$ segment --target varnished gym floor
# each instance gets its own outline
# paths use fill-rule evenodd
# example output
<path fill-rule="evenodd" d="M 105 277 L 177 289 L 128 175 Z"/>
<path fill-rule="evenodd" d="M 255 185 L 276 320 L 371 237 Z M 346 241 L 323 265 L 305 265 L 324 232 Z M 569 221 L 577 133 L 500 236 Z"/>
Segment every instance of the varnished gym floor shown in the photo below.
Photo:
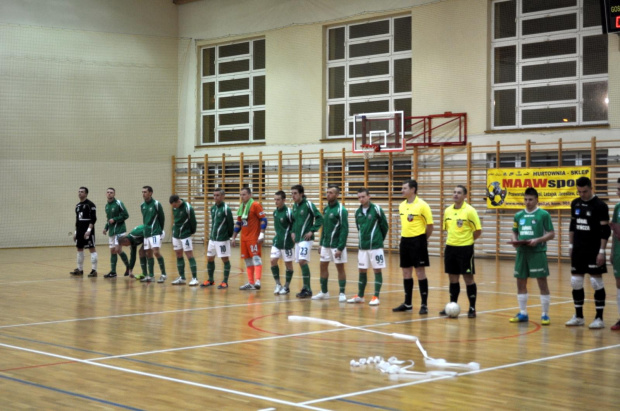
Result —
<path fill-rule="evenodd" d="M 143 284 L 127 278 L 106 280 L 101 276 L 109 270 L 109 251 L 99 246 L 99 278 L 71 278 L 68 272 L 75 267 L 75 248 L 0 249 L 0 409 L 208 409 L 221 410 L 310 409 L 355 410 L 470 409 L 616 409 L 618 402 L 620 333 L 608 330 L 618 317 L 612 275 L 604 277 L 607 291 L 606 329 L 567 328 L 563 324 L 573 313 L 568 266 L 552 264 L 550 283 L 552 293 L 551 326 L 541 327 L 537 285 L 530 283 L 530 323 L 512 324 L 507 320 L 517 312 L 516 287 L 512 274 L 512 261 L 477 260 L 478 318 L 441 319 L 437 314 L 447 300 L 447 282 L 438 258 L 433 258 L 430 271 L 430 314 L 394 313 L 390 309 L 402 302 L 402 282 L 396 254 L 390 256 L 379 307 L 338 303 L 335 270 L 332 266 L 329 301 L 297 300 L 293 294 L 300 289 L 300 275 L 297 266 L 291 295 L 274 297 L 271 273 L 266 267 L 261 291 L 239 291 L 237 287 L 246 281 L 236 250 L 229 290 L 170 285 L 177 269 L 169 244 L 163 249 L 169 274 L 166 284 Z M 422 355 L 414 343 L 390 337 L 391 332 L 418 336 L 429 356 L 459 363 L 479 362 L 479 371 L 458 370 L 459 376 L 417 379 L 389 377 L 372 366 L 350 368 L 350 360 L 377 355 L 415 361 L 414 371 L 426 371 Z M 327 319 L 386 334 L 287 321 L 289 314 Z M 349 252 L 347 296 L 357 293 L 356 252 Z M 315 251 L 311 261 L 313 292 L 318 292 L 318 255 Z M 592 291 L 587 285 L 586 324 L 593 319 Z M 206 270 L 202 247 L 197 246 L 199 270 Z M 420 306 L 416 280 L 413 305 Z M 217 261 L 216 281 L 221 279 L 221 263 Z M 465 309 L 467 305 L 463 291 L 459 301 Z M 90 271 L 88 252 L 84 271 Z"/>

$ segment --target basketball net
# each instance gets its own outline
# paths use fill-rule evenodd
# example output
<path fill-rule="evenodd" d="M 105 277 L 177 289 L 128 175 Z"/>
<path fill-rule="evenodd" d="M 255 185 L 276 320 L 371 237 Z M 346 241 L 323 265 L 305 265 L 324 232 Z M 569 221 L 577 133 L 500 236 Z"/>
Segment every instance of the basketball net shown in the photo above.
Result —
<path fill-rule="evenodd" d="M 371 159 L 373 158 L 375 153 L 381 151 L 380 146 L 381 145 L 375 144 L 362 144 L 361 147 L 365 159 Z"/>

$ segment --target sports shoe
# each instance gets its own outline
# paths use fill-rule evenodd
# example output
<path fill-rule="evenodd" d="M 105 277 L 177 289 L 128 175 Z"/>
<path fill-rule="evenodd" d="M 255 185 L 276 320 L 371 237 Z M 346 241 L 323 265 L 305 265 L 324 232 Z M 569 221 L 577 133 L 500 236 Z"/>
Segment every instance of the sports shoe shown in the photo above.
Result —
<path fill-rule="evenodd" d="M 342 302 L 346 302 L 347 300 L 346 295 L 344 293 L 340 293 L 339 296 L 339 300 L 337 301 Z"/>
<path fill-rule="evenodd" d="M 91 270 L 91 271 L 88 275 L 88 277 L 97 277 L 97 275 L 98 275 L 96 270 Z"/>
<path fill-rule="evenodd" d="M 529 316 L 526 314 L 522 314 L 519 312 L 513 317 L 508 320 L 512 323 L 529 322 Z"/>
<path fill-rule="evenodd" d="M 401 312 L 412 311 L 412 306 L 407 305 L 404 303 L 401 304 L 401 305 L 397 307 L 392 309 L 393 312 Z"/>
<path fill-rule="evenodd" d="M 320 292 L 319 293 L 315 295 L 310 299 L 315 300 L 322 300 L 329 299 L 329 292 L 324 292 L 326 293 Z"/>
<path fill-rule="evenodd" d="M 274 291 L 274 295 L 279 295 L 280 292 L 282 288 L 282 285 L 280 284 L 276 284 Z"/>
<path fill-rule="evenodd" d="M 180 276 L 170 284 L 175 285 L 182 285 L 186 284 L 186 280 Z"/>
<path fill-rule="evenodd" d="M 140 282 L 145 282 L 149 283 L 153 281 L 154 281 L 154 277 L 150 276 L 146 276 L 142 278 L 141 277 Z"/>
<path fill-rule="evenodd" d="M 194 277 L 189 283 L 189 286 L 198 286 L 200 284 L 197 278 Z"/>
<path fill-rule="evenodd" d="M 83 270 L 80 270 L 77 268 L 70 272 L 71 275 L 80 276 L 84 275 L 83 274 Z"/>
<path fill-rule="evenodd" d="M 261 289 L 261 285 L 260 280 L 256 280 L 254 284 L 254 288 L 257 290 L 260 290 Z"/>
<path fill-rule="evenodd" d="M 279 295 L 283 295 L 291 293 L 290 292 L 290 288 L 286 286 L 282 286 L 281 291 L 280 289 Z"/>
<path fill-rule="evenodd" d="M 448 316 L 445 310 L 445 309 L 439 312 L 440 317 L 441 316 Z"/>
<path fill-rule="evenodd" d="M 125 273 L 124 271 L 124 276 L 129 276 L 130 274 L 129 269 L 126 269 Z"/>
<path fill-rule="evenodd" d="M 255 290 L 255 286 L 249 282 L 241 286 L 240 287 L 239 289 L 242 290 Z"/>
<path fill-rule="evenodd" d="M 306 288 L 302 288 L 300 292 L 297 294 L 296 295 L 297 298 L 304 299 L 312 297 L 312 292 Z"/>
<path fill-rule="evenodd" d="M 199 286 L 204 287 L 209 287 L 214 285 L 214 281 L 206 280 Z"/>
<path fill-rule="evenodd" d="M 136 280 L 141 280 L 146 277 L 145 276 L 144 274 L 138 274 L 140 275 L 135 275 L 134 278 Z"/>
<path fill-rule="evenodd" d="M 428 314 L 428 309 L 426 305 L 421 305 L 419 312 L 420 315 L 423 315 Z"/>
<path fill-rule="evenodd" d="M 220 283 L 217 287 L 219 289 L 226 289 L 228 288 L 228 284 L 225 282 Z"/>
<path fill-rule="evenodd" d="M 467 314 L 468 318 L 476 318 L 476 312 L 474 308 L 472 307 L 470 307 Z"/>
<path fill-rule="evenodd" d="M 356 295 L 350 299 L 347 300 L 347 303 L 362 303 L 365 301 L 364 298 L 365 297 L 360 297 L 357 295 Z"/>
<path fill-rule="evenodd" d="M 117 277 L 117 273 L 113 272 L 109 272 L 109 273 L 104 275 L 104 278 L 113 278 Z"/>
<path fill-rule="evenodd" d="M 160 277 L 157 281 L 157 283 L 164 283 L 167 277 L 165 274 L 161 274 L 163 275 L 160 275 Z"/>
<path fill-rule="evenodd" d="M 379 298 L 375 296 L 374 295 L 369 303 L 370 306 L 378 306 L 380 303 Z"/>
<path fill-rule="evenodd" d="M 605 328 L 605 326 L 603 320 L 600 318 L 595 318 L 593 322 L 589 324 L 589 329 L 600 329 Z"/>
<path fill-rule="evenodd" d="M 610 329 L 614 331 L 616 331 L 620 330 L 620 320 L 618 320 L 618 322 L 612 326 L 611 327 Z"/>
<path fill-rule="evenodd" d="M 544 325 L 550 325 L 550 320 L 549 316 L 545 314 L 546 315 L 541 316 L 541 324 Z"/>
<path fill-rule="evenodd" d="M 580 318 L 575 315 L 573 315 L 573 316 L 570 320 L 565 323 L 565 326 L 581 326 L 585 325 L 585 321 L 584 318 Z"/>

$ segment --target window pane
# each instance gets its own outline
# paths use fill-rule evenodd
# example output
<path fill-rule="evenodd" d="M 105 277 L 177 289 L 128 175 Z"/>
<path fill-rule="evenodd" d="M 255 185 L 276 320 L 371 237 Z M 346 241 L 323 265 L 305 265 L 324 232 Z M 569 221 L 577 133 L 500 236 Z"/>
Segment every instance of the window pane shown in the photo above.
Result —
<path fill-rule="evenodd" d="M 494 126 L 512 126 L 516 124 L 516 89 L 509 89 L 507 90 L 496 90 L 494 93 Z"/>
<path fill-rule="evenodd" d="M 378 62 L 362 64 L 349 65 L 349 78 L 354 78 L 371 76 L 384 75 L 389 74 L 389 61 L 382 61 Z M 344 81 L 344 70 L 342 73 Z"/>
<path fill-rule="evenodd" d="M 345 55 L 345 47 L 344 43 L 345 37 L 345 30 L 344 26 L 339 28 L 329 30 L 329 36 L 328 57 L 329 61 L 334 60 L 344 59 Z"/>
<path fill-rule="evenodd" d="M 385 112 L 389 111 L 389 100 L 379 100 L 381 101 L 376 101 L 357 103 L 351 103 L 349 109 L 350 111 L 349 115 L 353 116 L 352 115 L 364 113 Z"/>
<path fill-rule="evenodd" d="M 522 55 L 523 59 L 536 58 L 574 54 L 576 53 L 576 38 L 565 39 L 525 44 L 522 45 Z"/>
<path fill-rule="evenodd" d="M 572 100 L 576 100 L 576 84 L 564 84 L 562 85 L 534 87 L 523 88 L 522 93 L 522 103 L 529 103 L 551 101 Z"/>
<path fill-rule="evenodd" d="M 600 35 L 583 37 L 583 74 L 586 75 L 603 74 L 608 73 L 608 35 L 604 34 Z"/>
<path fill-rule="evenodd" d="M 215 143 L 215 115 L 204 115 L 202 118 L 202 143 Z"/>
<path fill-rule="evenodd" d="M 242 79 L 227 80 L 223 80 L 218 82 L 218 86 L 219 92 L 224 92 L 240 90 L 249 90 L 249 78 L 240 78 Z"/>
<path fill-rule="evenodd" d="M 229 45 L 221 46 L 219 48 L 219 58 L 223 58 L 235 56 L 240 55 L 245 55 L 249 54 L 249 47 L 250 45 L 248 41 L 243 43 L 238 43 Z"/>
<path fill-rule="evenodd" d="M 361 44 L 354 44 L 349 47 L 349 57 L 352 58 L 366 56 L 370 56 L 389 53 L 389 40 L 383 40 Z"/>
<path fill-rule="evenodd" d="M 389 81 L 385 80 L 386 81 L 369 82 L 365 83 L 351 84 L 349 88 L 349 97 L 355 97 L 373 95 L 380 95 L 389 93 Z"/>
<path fill-rule="evenodd" d="M 411 17 L 404 18 L 399 18 L 394 20 L 394 52 L 404 51 L 411 50 L 412 34 Z"/>
<path fill-rule="evenodd" d="M 330 105 L 329 108 L 328 133 L 329 136 L 340 136 L 345 135 L 345 104 L 340 104 L 338 105 Z"/>
<path fill-rule="evenodd" d="M 219 114 L 219 125 L 222 126 L 232 125 L 239 124 L 249 124 L 249 112 L 241 112 L 241 113 Z"/>
<path fill-rule="evenodd" d="M 522 69 L 522 81 L 528 81 L 568 77 L 576 77 L 577 64 L 576 61 L 568 61 L 566 62 L 554 63 L 524 66 Z"/>
<path fill-rule="evenodd" d="M 394 100 L 394 107 L 395 111 L 403 111 L 404 118 L 405 117 L 410 117 L 411 115 L 412 100 L 411 98 L 408 98 L 404 99 L 398 99 Z M 407 124 L 407 122 L 404 123 Z"/>
<path fill-rule="evenodd" d="M 257 40 L 253 42 L 253 69 L 257 70 L 265 68 L 265 40 Z"/>
<path fill-rule="evenodd" d="M 328 89 L 330 99 L 337 98 L 345 98 L 345 69 L 344 65 L 339 67 L 333 67 L 329 69 L 329 91 Z"/>
<path fill-rule="evenodd" d="M 409 57 L 409 59 L 402 59 L 394 61 L 394 93 L 405 92 L 410 92 L 412 89 L 412 61 Z"/>
<path fill-rule="evenodd" d="M 524 20 L 522 26 L 522 31 L 523 35 L 530 35 L 544 33 L 548 33 L 558 31 L 576 29 L 577 27 L 577 13 L 573 14 L 568 14 L 534 19 Z"/>
<path fill-rule="evenodd" d="M 601 13 L 600 0 L 584 0 L 583 13 L 583 26 L 588 27 L 601 26 Z"/>
<path fill-rule="evenodd" d="M 228 74 L 238 72 L 245 72 L 249 71 L 249 60 L 242 60 L 220 63 L 219 66 L 219 74 Z"/>
<path fill-rule="evenodd" d="M 543 1 L 539 0 L 523 0 L 523 8 L 522 6 L 523 13 L 529 13 L 547 10 L 576 6 L 578 0 L 547 0 Z"/>
<path fill-rule="evenodd" d="M 265 76 L 257 76 L 253 78 L 253 105 L 265 105 L 265 90 L 266 86 L 265 83 L 266 79 Z"/>
<path fill-rule="evenodd" d="M 220 130 L 218 134 L 219 142 L 230 142 L 249 141 L 249 129 L 236 129 L 234 130 Z"/>
<path fill-rule="evenodd" d="M 608 94 L 608 83 L 606 82 L 589 82 L 583 84 L 583 121 L 604 121 L 608 120 L 608 106 L 607 102 Z"/>
<path fill-rule="evenodd" d="M 253 120 L 253 141 L 260 141 L 265 140 L 265 111 L 256 111 L 252 114 L 254 115 Z"/>
<path fill-rule="evenodd" d="M 202 88 L 203 100 L 202 111 L 215 109 L 215 82 L 209 82 L 207 83 L 203 83 Z"/>
<path fill-rule="evenodd" d="M 202 77 L 208 76 L 215 75 L 215 48 L 206 48 L 202 50 L 202 58 L 203 56 L 202 65 Z"/>
<path fill-rule="evenodd" d="M 516 46 L 507 46 L 505 47 L 498 47 L 494 49 L 494 59 L 495 63 L 494 84 L 514 82 L 516 81 Z"/>
<path fill-rule="evenodd" d="M 576 122 L 576 109 L 575 105 L 570 107 L 546 108 L 522 110 L 522 125 L 551 124 L 571 123 Z"/>
<path fill-rule="evenodd" d="M 516 35 L 516 1 L 512 0 L 512 1 L 496 3 L 494 5 L 494 14 L 495 12 L 494 21 L 494 38 L 497 39 L 515 37 Z"/>
<path fill-rule="evenodd" d="M 242 107 L 249 107 L 249 95 L 241 95 L 237 96 L 225 97 L 219 98 L 219 108 L 222 109 Z"/>
<path fill-rule="evenodd" d="M 389 33 L 389 20 L 383 20 L 357 25 L 353 25 L 349 26 L 349 39 L 352 39 Z"/>

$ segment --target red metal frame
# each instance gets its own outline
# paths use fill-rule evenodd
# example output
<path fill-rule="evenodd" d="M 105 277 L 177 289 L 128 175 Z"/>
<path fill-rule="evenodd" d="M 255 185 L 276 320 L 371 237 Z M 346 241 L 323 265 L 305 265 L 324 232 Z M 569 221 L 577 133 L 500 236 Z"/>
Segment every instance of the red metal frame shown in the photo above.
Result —
<path fill-rule="evenodd" d="M 433 115 L 405 117 L 405 130 L 410 129 L 414 126 L 422 123 L 423 131 L 415 135 L 405 137 L 405 145 L 410 147 L 417 146 L 455 146 L 467 144 L 467 113 L 460 113 L 444 112 L 446 113 Z M 457 121 L 458 121 L 459 129 L 458 141 L 432 142 L 432 134 L 435 129 Z M 442 123 L 433 125 L 433 119 L 448 119 Z M 422 136 L 422 141 L 414 142 L 410 141 L 418 138 Z M 412 121 L 408 124 L 406 123 Z"/>

